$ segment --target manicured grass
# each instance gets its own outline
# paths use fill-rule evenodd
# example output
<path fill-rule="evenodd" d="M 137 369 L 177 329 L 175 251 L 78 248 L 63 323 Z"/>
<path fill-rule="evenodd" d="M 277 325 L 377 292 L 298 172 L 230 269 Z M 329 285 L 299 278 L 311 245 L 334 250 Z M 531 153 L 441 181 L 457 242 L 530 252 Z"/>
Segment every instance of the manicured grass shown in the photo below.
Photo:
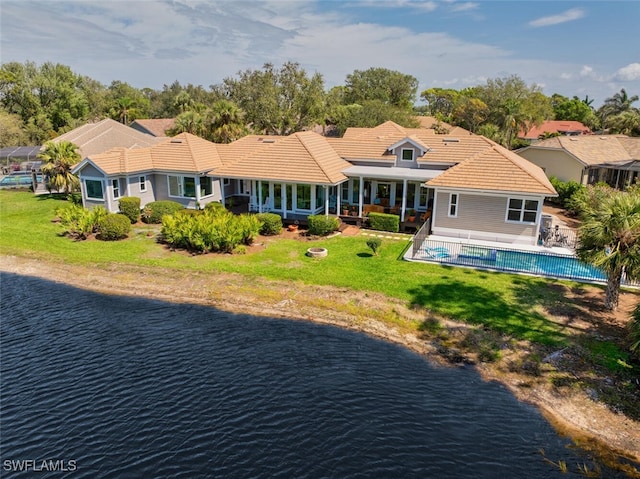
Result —
<path fill-rule="evenodd" d="M 408 245 L 407 241 L 384 240 L 377 256 L 372 255 L 365 236 L 341 236 L 309 242 L 276 238 L 268 241 L 266 248 L 257 253 L 244 255 L 219 255 L 213 254 L 193 256 L 179 252 L 172 252 L 139 229 L 128 240 L 115 242 L 90 241 L 73 241 L 60 235 L 62 227 L 53 222 L 56 208 L 66 206 L 65 201 L 49 196 L 36 197 L 27 192 L 0 191 L 0 253 L 96 266 L 114 263 L 121 263 L 213 272 L 231 272 L 248 276 L 334 286 L 381 293 L 427 309 L 440 315 L 477 324 L 483 324 L 512 336 L 545 344 L 562 344 L 566 338 L 562 328 L 545 316 L 544 309 L 563 301 L 562 288 L 549 287 L 556 282 L 537 278 L 402 261 L 401 257 Z M 328 248 L 329 254 L 325 259 L 308 258 L 305 253 L 310 246 Z"/>

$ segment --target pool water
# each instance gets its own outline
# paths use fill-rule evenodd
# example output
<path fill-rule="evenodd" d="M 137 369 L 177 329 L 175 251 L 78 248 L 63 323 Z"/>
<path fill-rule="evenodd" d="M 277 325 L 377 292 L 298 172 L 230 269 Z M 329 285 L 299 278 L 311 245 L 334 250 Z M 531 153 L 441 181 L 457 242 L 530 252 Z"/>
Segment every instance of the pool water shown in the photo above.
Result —
<path fill-rule="evenodd" d="M 606 276 L 600 269 L 582 262 L 573 256 L 500 249 L 480 246 L 428 241 L 423 247 L 426 259 L 433 260 L 444 263 L 491 269 L 559 278 L 601 282 L 606 280 Z M 438 252 L 437 256 L 434 251 Z"/>

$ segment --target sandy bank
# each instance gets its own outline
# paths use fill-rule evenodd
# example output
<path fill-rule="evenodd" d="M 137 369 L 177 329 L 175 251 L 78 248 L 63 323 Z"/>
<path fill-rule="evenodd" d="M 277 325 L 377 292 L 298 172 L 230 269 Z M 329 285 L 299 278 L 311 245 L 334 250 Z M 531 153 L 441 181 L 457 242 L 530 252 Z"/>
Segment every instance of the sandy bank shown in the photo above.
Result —
<path fill-rule="evenodd" d="M 227 311 L 274 317 L 310 320 L 356 330 L 402 345 L 443 364 L 442 356 L 427 338 L 419 337 L 408 325 L 425 319 L 425 312 L 412 310 L 400 302 L 375 294 L 354 292 L 339 288 L 312 286 L 296 283 L 275 282 L 229 274 L 207 274 L 117 265 L 98 270 L 85 266 L 48 263 L 10 256 L 0 256 L 0 271 L 36 277 L 106 294 L 140 296 L 175 302 L 205 304 Z M 635 461 L 640 462 L 640 423 L 613 412 L 604 405 L 590 399 L 584 392 L 577 390 L 564 391 L 560 394 L 551 387 L 548 380 L 532 381 L 520 374 L 510 372 L 501 361 L 494 363 L 481 363 L 476 367 L 486 380 L 495 380 L 505 384 L 519 399 L 535 404 L 560 431 L 584 442 L 598 443 Z M 451 328 L 464 329 L 468 325 L 451 323 Z"/>

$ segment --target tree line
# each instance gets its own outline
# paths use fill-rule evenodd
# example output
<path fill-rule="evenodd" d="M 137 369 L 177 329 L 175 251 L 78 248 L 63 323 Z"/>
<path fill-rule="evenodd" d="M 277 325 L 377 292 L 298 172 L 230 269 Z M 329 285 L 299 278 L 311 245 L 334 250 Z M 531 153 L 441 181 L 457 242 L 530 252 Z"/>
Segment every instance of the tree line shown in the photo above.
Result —
<path fill-rule="evenodd" d="M 517 75 L 487 80 L 485 84 L 463 89 L 430 88 L 418 93 L 418 80 L 413 76 L 383 68 L 356 70 L 346 76 L 344 84 L 327 90 L 321 73 L 309 74 L 296 62 L 286 62 L 279 68 L 267 62 L 261 69 L 248 69 L 207 88 L 200 85 L 181 85 L 177 80 L 159 90 L 148 88 L 139 89 L 121 81 L 113 81 L 108 87 L 89 77 L 77 74 L 68 66 L 47 62 L 43 64 L 10 62 L 0 66 L 0 146 L 37 145 L 88 122 L 109 118 L 128 124 L 137 119 L 154 118 L 176 118 L 175 127 L 169 134 L 189 132 L 216 142 L 229 142 L 248 134 L 286 135 L 318 126 L 328 135 L 340 135 L 349 127 L 373 127 L 389 119 L 405 127 L 419 126 L 415 115 L 434 115 L 440 122 L 459 126 L 492 139 L 508 148 L 519 147 L 518 132 L 551 119 L 579 121 L 592 129 L 640 136 L 640 110 L 632 105 L 639 99 L 637 95 L 629 96 L 624 89 L 607 99 L 599 109 L 594 108 L 592 99 L 568 98 L 556 93 L 549 97 L 536 84 L 528 85 Z"/>

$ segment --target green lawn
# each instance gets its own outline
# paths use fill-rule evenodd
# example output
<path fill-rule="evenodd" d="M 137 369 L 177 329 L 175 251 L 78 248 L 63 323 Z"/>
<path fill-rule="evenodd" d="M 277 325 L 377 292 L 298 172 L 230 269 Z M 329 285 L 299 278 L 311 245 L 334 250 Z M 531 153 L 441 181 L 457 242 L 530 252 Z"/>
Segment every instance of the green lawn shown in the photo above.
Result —
<path fill-rule="evenodd" d="M 67 206 L 64 200 L 46 196 L 36 197 L 27 192 L 0 191 L 0 252 L 4 254 L 97 266 L 115 263 L 121 263 L 213 272 L 232 272 L 248 276 L 334 286 L 381 293 L 404 301 L 408 304 L 427 308 L 436 314 L 477 324 L 482 324 L 515 337 L 546 344 L 561 344 L 566 340 L 564 331 L 544 314 L 545 310 L 563 302 L 565 288 L 557 285 L 578 286 L 567 282 L 560 283 L 544 279 L 403 261 L 401 257 L 409 242 L 394 240 L 384 240 L 378 256 L 372 256 L 364 236 L 340 236 L 311 243 L 297 240 L 275 239 L 269 241 L 266 248 L 256 254 L 192 256 L 169 251 L 146 234 L 143 228 L 135 231 L 129 239 L 117 242 L 89 241 L 73 241 L 60 235 L 61 227 L 53 221 L 55 208 Z M 313 259 L 304 255 L 309 246 L 327 247 L 329 254 L 325 259 Z"/>

